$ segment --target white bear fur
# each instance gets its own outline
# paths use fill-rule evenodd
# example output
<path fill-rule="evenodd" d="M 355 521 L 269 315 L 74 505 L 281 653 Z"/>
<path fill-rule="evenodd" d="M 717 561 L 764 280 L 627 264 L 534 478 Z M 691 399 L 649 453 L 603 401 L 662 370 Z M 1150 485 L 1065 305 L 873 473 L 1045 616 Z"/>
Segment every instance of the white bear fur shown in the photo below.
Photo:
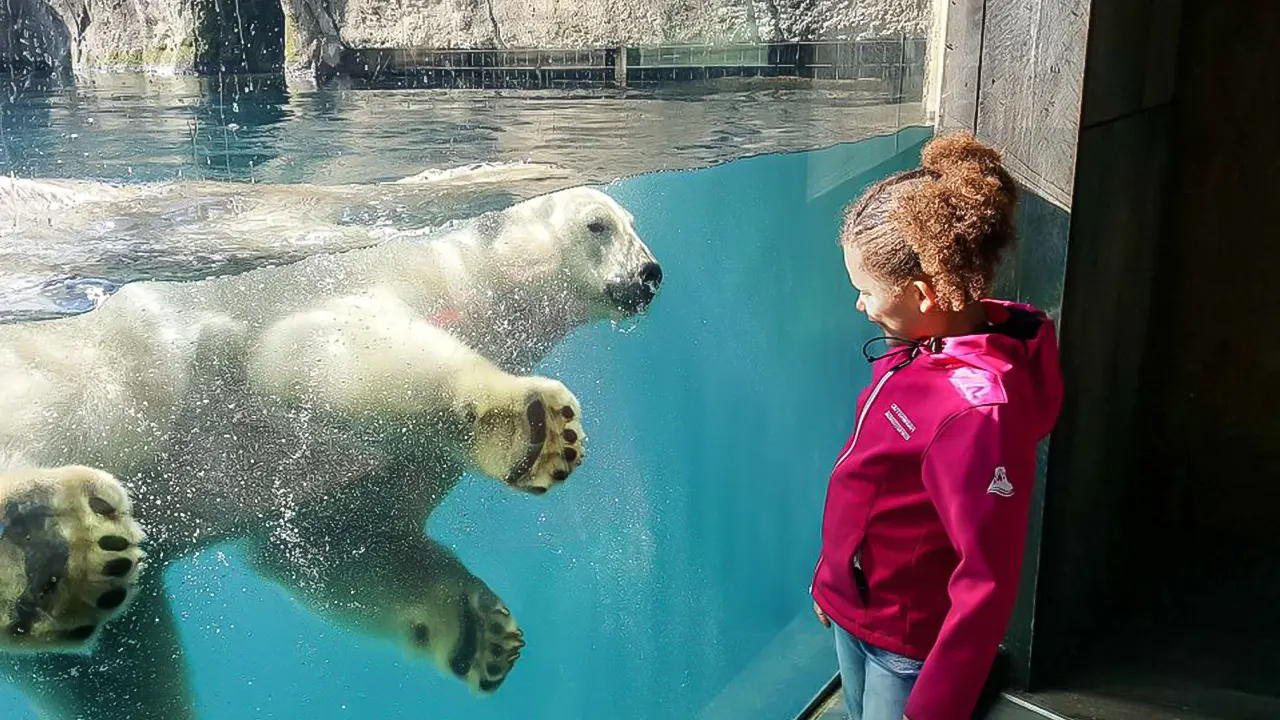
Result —
<path fill-rule="evenodd" d="M 497 690 L 525 642 L 503 603 L 448 552 L 420 534 L 426 517 L 469 467 L 536 495 L 560 484 L 583 460 L 582 410 L 573 394 L 557 380 L 523 374 L 558 340 L 579 324 L 634 315 L 657 291 L 656 260 L 634 230 L 631 214 L 598 190 L 579 187 L 544 195 L 418 238 L 412 232 L 373 246 L 204 281 L 129 283 L 91 313 L 0 328 L 0 478 L 0 507 L 21 497 L 54 509 L 62 535 L 73 548 L 129 540 L 124 555 L 137 561 L 143 524 L 153 565 L 106 582 L 128 584 L 202 545 L 230 538 L 247 541 L 259 569 L 302 603 L 338 623 L 399 641 L 482 693 Z M 16 662 L 6 674 L 45 699 L 50 712 L 96 717 L 91 695 L 112 693 L 110 678 L 80 679 L 73 686 L 35 687 L 31 667 Z M 49 605 L 38 622 L 57 642 L 0 634 L 0 651 L 67 652 L 66 633 L 127 618 L 125 606 L 62 620 Z M 187 717 L 191 700 L 176 679 L 171 690 L 147 685 L 133 717 Z M 0 537 L 0 612 L 21 584 L 16 541 Z M 67 572 L 66 587 L 102 586 L 101 572 L 88 567 Z M 149 657 L 142 646 L 129 672 L 162 672 L 163 651 Z M 103 629 L 71 650 L 119 642 Z M 609 287 L 641 291 L 642 303 L 620 303 Z M 161 614 L 164 600 L 143 594 L 130 602 Z M 147 630 L 158 649 L 175 643 L 160 630 Z M 47 495 L 31 496 L 33 480 Z"/>

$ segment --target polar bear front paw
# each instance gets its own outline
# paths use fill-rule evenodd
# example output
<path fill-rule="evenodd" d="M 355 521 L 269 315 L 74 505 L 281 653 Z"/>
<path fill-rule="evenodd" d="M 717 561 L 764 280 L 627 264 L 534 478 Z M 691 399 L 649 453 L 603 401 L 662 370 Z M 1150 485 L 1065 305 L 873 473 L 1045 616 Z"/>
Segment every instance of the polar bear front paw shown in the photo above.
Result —
<path fill-rule="evenodd" d="M 139 547 L 145 535 L 130 515 L 130 501 L 124 488 L 108 473 L 88 467 L 72 466 L 28 471 L 4 477 L 0 497 L 0 646 L 10 650 L 71 651 L 87 645 L 101 626 L 123 611 L 144 554 Z"/>
<path fill-rule="evenodd" d="M 546 380 L 542 386 L 528 393 L 525 400 L 525 416 L 527 424 L 528 440 L 524 455 L 512 466 L 505 479 L 506 484 L 537 494 L 544 494 L 552 485 L 566 480 L 582 461 L 584 435 L 580 419 L 581 410 L 577 400 L 561 383 Z"/>
<path fill-rule="evenodd" d="M 478 693 L 491 694 L 499 688 L 511 671 L 525 644 L 524 635 L 509 611 L 495 595 L 482 585 L 477 585 L 446 606 L 429 606 L 410 616 L 409 633 L 413 646 L 431 655 L 439 666 L 451 673 Z"/>
<path fill-rule="evenodd" d="M 517 399 L 518 408 L 500 407 L 484 412 L 471 414 L 469 418 L 477 429 L 476 457 L 481 468 L 510 486 L 538 495 L 544 494 L 553 486 L 566 480 L 583 461 L 585 436 L 581 422 L 581 409 L 577 399 L 562 383 L 550 379 L 533 377 L 523 379 Z"/>

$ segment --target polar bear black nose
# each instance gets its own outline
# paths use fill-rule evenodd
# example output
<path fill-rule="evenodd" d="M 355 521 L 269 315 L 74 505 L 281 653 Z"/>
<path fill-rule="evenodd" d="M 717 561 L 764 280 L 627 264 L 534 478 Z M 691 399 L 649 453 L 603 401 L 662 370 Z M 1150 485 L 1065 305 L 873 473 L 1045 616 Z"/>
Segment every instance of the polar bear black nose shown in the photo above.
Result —
<path fill-rule="evenodd" d="M 626 280 L 610 282 L 605 289 L 606 294 L 620 310 L 629 313 L 636 313 L 646 308 L 656 295 L 662 281 L 662 269 L 656 262 L 645 262 L 633 277 Z"/>
<path fill-rule="evenodd" d="M 661 266 L 655 262 L 646 262 L 641 268 L 639 274 L 639 280 L 641 284 L 652 290 L 655 294 L 661 284 L 663 276 Z"/>

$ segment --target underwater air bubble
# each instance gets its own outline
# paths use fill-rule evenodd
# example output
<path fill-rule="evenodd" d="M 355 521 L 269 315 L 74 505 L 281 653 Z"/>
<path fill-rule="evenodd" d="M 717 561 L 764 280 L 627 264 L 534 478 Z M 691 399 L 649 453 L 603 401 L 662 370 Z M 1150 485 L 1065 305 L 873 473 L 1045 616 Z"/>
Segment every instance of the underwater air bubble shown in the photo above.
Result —
<path fill-rule="evenodd" d="M 633 316 L 623 319 L 615 319 L 610 322 L 614 330 L 622 334 L 630 334 L 639 328 L 643 320 L 640 316 Z"/>

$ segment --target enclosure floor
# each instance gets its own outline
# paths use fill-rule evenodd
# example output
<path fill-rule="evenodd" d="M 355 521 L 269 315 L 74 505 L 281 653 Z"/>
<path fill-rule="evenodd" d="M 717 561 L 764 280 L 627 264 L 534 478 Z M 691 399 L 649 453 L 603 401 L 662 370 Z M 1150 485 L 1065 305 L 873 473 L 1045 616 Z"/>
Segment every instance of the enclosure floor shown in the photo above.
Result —
<path fill-rule="evenodd" d="M 1280 717 L 1280 700 L 1235 694 L 1217 696 L 1211 699 L 1212 710 L 1193 710 L 1178 702 L 1176 698 L 1148 696 L 1143 699 L 1129 699 L 1098 691 L 1088 692 L 1055 691 L 1032 694 L 1007 693 L 983 720 L 1275 720 Z M 837 689 L 807 720 L 845 720 L 842 692 Z M 1129 691 L 1138 695 L 1141 691 Z"/>
<path fill-rule="evenodd" d="M 846 716 L 844 712 L 843 697 L 842 691 L 837 689 L 815 712 L 808 720 L 845 720 Z"/>
<path fill-rule="evenodd" d="M 1280 717 L 1280 700 L 1240 694 L 1221 694 L 1208 699 L 1200 695 L 1194 709 L 1171 692 L 1160 693 L 1118 689 L 1110 692 L 1092 691 L 1059 691 L 1030 694 L 1017 693 L 1013 696 L 1070 720 L 1273 720 Z M 1003 716 L 993 713 L 991 720 L 1002 720 Z"/>

